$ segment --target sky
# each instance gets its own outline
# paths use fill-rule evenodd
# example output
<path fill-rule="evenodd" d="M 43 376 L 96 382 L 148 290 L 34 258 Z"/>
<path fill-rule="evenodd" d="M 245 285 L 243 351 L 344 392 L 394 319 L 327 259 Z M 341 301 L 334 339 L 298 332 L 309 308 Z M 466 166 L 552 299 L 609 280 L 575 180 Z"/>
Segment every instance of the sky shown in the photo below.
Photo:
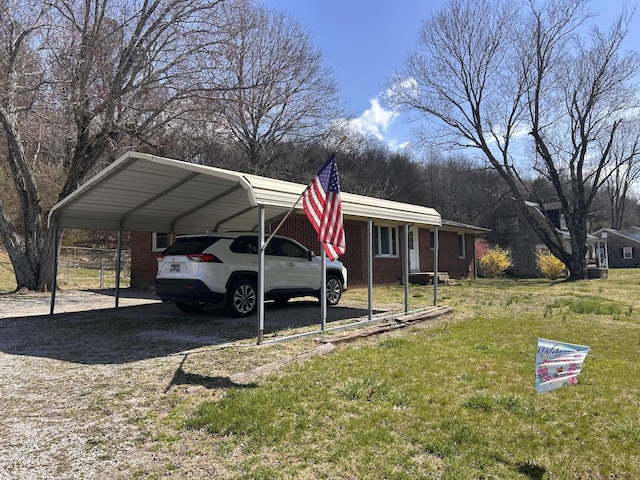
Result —
<path fill-rule="evenodd" d="M 388 80 L 394 72 L 401 71 L 408 55 L 416 50 L 420 27 L 431 14 L 440 10 L 447 2 L 440 0 L 261 0 L 266 7 L 286 12 L 309 33 L 315 45 L 323 54 L 326 65 L 335 71 L 340 87 L 340 93 L 354 117 L 354 126 L 376 137 L 392 148 L 408 147 L 412 138 L 411 133 L 418 125 L 411 115 L 385 109 L 380 101 L 387 87 Z M 594 21 L 603 26 L 607 26 L 622 9 L 624 4 L 636 5 L 636 0 L 592 0 L 590 9 L 599 14 Z M 630 33 L 624 48 L 640 50 L 640 11 L 635 15 Z"/>

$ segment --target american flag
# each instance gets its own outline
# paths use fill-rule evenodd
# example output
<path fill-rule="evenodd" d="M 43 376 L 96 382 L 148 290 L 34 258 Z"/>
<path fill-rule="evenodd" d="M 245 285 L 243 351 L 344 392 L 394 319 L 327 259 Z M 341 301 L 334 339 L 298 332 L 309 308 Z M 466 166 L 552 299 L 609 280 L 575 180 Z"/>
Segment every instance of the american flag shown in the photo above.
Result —
<path fill-rule="evenodd" d="M 335 155 L 331 155 L 307 188 L 303 196 L 303 206 L 306 214 L 315 229 L 329 259 L 334 260 L 344 253 L 346 248 L 337 168 L 335 162 Z"/>

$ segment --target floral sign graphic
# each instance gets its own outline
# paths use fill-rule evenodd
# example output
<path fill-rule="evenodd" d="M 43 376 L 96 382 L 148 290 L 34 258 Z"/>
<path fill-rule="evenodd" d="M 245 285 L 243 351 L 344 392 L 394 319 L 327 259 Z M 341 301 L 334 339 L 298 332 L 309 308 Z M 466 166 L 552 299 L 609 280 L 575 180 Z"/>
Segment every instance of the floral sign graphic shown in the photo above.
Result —
<path fill-rule="evenodd" d="M 567 385 L 573 385 L 577 383 L 577 377 L 581 370 L 583 362 L 589 350 L 588 346 L 567 343 L 544 339 L 538 339 L 538 343 L 535 368 L 536 372 L 535 383 L 535 388 L 540 394 Z"/>

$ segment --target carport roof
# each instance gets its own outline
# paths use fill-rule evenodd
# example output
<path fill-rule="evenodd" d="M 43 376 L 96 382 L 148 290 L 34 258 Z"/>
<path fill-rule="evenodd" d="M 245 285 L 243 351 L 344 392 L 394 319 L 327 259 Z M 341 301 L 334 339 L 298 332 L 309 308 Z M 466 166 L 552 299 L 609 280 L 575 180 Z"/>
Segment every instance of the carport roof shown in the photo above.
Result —
<path fill-rule="evenodd" d="M 62 228 L 160 232 L 174 232 L 184 234 L 198 233 L 208 230 L 230 231 L 256 229 L 258 224 L 257 207 L 263 204 L 267 221 L 274 220 L 286 214 L 305 189 L 305 185 L 180 161 L 136 152 L 128 152 L 53 207 L 49 216 L 50 225 Z M 441 225 L 440 213 L 431 208 L 341 192 L 344 219 L 371 219 L 395 223 L 406 223 L 426 226 Z M 303 210 L 300 202 L 295 209 Z"/>

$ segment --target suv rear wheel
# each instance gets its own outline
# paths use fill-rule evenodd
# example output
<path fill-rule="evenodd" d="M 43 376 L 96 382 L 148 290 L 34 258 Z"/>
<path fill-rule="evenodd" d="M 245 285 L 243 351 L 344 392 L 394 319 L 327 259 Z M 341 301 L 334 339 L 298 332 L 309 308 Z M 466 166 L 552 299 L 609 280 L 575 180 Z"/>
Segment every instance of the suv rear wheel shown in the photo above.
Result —
<path fill-rule="evenodd" d="M 329 276 L 327 279 L 326 287 L 327 305 L 333 306 L 338 304 L 342 295 L 343 287 L 342 281 L 336 276 Z"/>
<path fill-rule="evenodd" d="M 234 283 L 229 292 L 228 307 L 233 316 L 240 317 L 249 316 L 255 312 L 257 305 L 257 292 L 256 283 L 249 279 L 241 279 Z"/>

